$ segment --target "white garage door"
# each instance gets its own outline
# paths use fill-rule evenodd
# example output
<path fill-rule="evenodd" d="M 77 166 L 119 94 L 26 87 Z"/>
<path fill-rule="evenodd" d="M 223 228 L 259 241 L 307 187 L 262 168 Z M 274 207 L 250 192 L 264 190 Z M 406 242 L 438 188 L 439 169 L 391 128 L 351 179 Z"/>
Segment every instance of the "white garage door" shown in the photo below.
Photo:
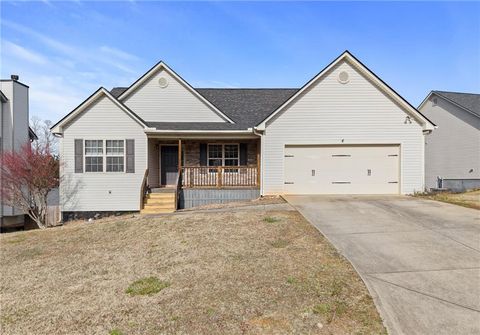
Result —
<path fill-rule="evenodd" d="M 399 175 L 399 146 L 378 145 L 363 146 L 285 146 L 285 181 L 284 190 L 286 194 L 398 194 L 400 185 Z"/>

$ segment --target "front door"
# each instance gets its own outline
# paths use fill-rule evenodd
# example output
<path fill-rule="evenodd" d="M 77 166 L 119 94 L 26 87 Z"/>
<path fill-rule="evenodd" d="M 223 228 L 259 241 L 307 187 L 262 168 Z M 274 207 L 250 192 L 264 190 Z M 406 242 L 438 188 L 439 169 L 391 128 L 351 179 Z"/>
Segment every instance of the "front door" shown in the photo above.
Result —
<path fill-rule="evenodd" d="M 175 185 L 177 175 L 178 171 L 178 146 L 161 146 L 161 185 L 165 186 L 166 185 Z"/>

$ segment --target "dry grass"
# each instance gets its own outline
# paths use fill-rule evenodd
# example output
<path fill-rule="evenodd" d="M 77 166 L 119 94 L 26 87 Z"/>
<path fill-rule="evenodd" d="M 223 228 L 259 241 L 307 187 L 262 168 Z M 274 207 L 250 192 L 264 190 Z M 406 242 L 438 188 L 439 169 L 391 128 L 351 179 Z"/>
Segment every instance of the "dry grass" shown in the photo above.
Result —
<path fill-rule="evenodd" d="M 379 334 L 385 331 L 371 298 L 363 283 L 348 262 L 341 257 L 318 232 L 295 211 L 237 211 L 233 208 L 229 212 L 201 213 L 192 212 L 158 217 L 121 217 L 100 220 L 93 223 L 77 223 L 41 231 L 31 231 L 6 234 L 0 237 L 2 276 L 0 283 L 1 315 L 1 334 L 282 334 Z M 125 292 L 134 282 L 145 295 L 131 295 Z M 266 217 L 276 218 L 275 224 L 264 221 Z"/>
<path fill-rule="evenodd" d="M 471 191 L 462 193 L 439 193 L 435 194 L 419 195 L 422 197 L 433 200 L 440 201 L 475 209 L 480 209 L 480 190 Z"/>

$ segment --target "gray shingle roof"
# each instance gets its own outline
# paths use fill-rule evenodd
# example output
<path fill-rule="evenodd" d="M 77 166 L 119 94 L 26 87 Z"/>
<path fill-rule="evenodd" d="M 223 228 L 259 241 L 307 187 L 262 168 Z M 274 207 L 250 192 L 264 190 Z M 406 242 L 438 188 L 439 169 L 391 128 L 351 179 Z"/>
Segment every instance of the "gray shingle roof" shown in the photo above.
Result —
<path fill-rule="evenodd" d="M 115 98 L 117 98 L 124 92 L 129 88 L 126 87 L 115 87 L 111 89 L 110 92 Z"/>
<path fill-rule="evenodd" d="M 198 88 L 195 90 L 236 123 L 234 124 L 225 123 L 219 122 L 183 122 L 179 123 L 175 122 L 147 122 L 150 127 L 154 127 L 160 130 L 238 130 L 250 128 L 256 126 L 280 106 L 289 98 L 299 90 L 297 89 L 242 89 Z M 119 96 L 128 88 L 116 87 L 109 92 L 115 97 Z"/>
<path fill-rule="evenodd" d="M 450 100 L 468 110 L 474 114 L 480 117 L 480 94 L 468 93 L 451 92 L 443 91 L 434 91 L 432 92 L 449 100 Z"/>

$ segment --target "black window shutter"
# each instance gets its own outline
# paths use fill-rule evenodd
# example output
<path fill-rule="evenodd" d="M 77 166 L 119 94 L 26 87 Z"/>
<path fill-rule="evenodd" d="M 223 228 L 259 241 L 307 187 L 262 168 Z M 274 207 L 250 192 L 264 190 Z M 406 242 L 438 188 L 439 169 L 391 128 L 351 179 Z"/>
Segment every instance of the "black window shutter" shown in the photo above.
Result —
<path fill-rule="evenodd" d="M 83 173 L 83 139 L 75 139 L 74 142 L 74 172 L 77 173 Z"/>
<path fill-rule="evenodd" d="M 200 165 L 203 166 L 207 166 L 207 144 L 205 143 L 200 143 Z"/>
<path fill-rule="evenodd" d="M 126 139 L 126 173 L 135 173 L 135 140 L 133 139 Z"/>
<path fill-rule="evenodd" d="M 240 143 L 240 165 L 243 166 L 247 166 L 248 162 L 248 144 L 246 143 Z"/>

